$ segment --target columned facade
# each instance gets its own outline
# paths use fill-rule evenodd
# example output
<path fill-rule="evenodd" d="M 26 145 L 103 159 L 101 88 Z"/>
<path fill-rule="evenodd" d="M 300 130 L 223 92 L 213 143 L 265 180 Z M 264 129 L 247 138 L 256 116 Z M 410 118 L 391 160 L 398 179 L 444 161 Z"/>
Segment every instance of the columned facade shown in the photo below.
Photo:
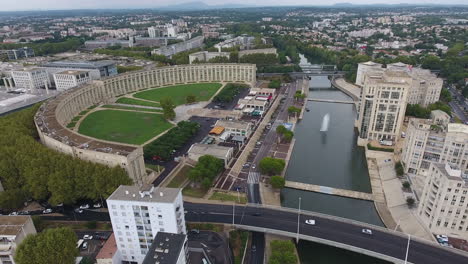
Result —
<path fill-rule="evenodd" d="M 149 70 L 131 72 L 111 77 L 98 81 L 94 81 L 66 91 L 55 98 L 48 101 L 41 106 L 35 118 L 36 125 L 43 144 L 59 151 L 67 153 L 77 157 L 111 166 L 118 165 L 126 169 L 130 177 L 138 184 L 144 182 L 145 172 L 142 147 L 138 146 L 116 143 L 110 143 L 84 136 L 66 128 L 67 124 L 82 111 L 97 104 L 106 103 L 117 96 L 149 88 L 155 88 L 177 84 L 207 82 L 243 82 L 254 84 L 256 80 L 256 66 L 252 64 L 202 64 L 200 65 L 182 65 L 156 68 Z"/>

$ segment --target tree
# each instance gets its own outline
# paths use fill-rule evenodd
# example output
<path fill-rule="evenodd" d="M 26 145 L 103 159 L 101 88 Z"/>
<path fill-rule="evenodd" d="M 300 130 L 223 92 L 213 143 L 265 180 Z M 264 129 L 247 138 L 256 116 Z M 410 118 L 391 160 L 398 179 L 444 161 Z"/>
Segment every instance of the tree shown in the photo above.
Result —
<path fill-rule="evenodd" d="M 404 172 L 404 169 L 402 164 L 399 160 L 399 162 L 395 163 L 395 167 L 396 173 L 398 176 L 403 176 Z"/>
<path fill-rule="evenodd" d="M 406 181 L 402 183 L 403 188 L 406 189 L 410 189 L 410 185 L 411 186 L 409 182 L 407 181 Z"/>
<path fill-rule="evenodd" d="M 175 111 L 174 110 L 176 106 L 175 105 L 170 97 L 165 97 L 167 98 L 163 98 L 160 102 L 160 104 L 163 110 L 163 117 L 167 120 L 174 120 L 176 115 Z"/>
<path fill-rule="evenodd" d="M 216 176 L 222 171 L 224 167 L 224 163 L 222 160 L 210 155 L 204 155 L 199 158 L 197 163 L 195 167 L 189 171 L 188 177 L 191 181 L 199 183 L 207 190 L 211 185 Z"/>
<path fill-rule="evenodd" d="M 264 157 L 259 163 L 259 167 L 262 174 L 270 175 L 281 174 L 285 166 L 285 161 L 281 159 L 274 158 L 268 157 Z"/>
<path fill-rule="evenodd" d="M 294 132 L 293 132 L 289 130 L 287 131 L 283 134 L 283 142 L 287 143 L 291 142 L 294 136 Z"/>
<path fill-rule="evenodd" d="M 285 185 L 285 181 L 284 177 L 277 175 L 279 176 L 272 176 L 270 179 L 270 184 L 271 184 L 273 188 L 280 189 L 284 187 Z"/>
<path fill-rule="evenodd" d="M 281 87 L 281 82 L 278 80 L 273 80 L 268 84 L 268 88 L 272 88 L 277 89 Z"/>
<path fill-rule="evenodd" d="M 452 95 L 450 93 L 448 89 L 444 88 L 441 91 L 440 97 L 442 101 L 447 102 L 448 104 L 448 102 L 452 101 Z"/>
<path fill-rule="evenodd" d="M 57 228 L 53 229 L 47 229 L 43 232 L 27 236 L 19 246 L 15 258 L 15 262 L 19 264 L 47 264 L 52 263 L 71 264 L 75 263 L 75 259 L 79 253 L 76 244 L 77 238 L 74 232 L 69 228 Z"/>
<path fill-rule="evenodd" d="M 287 131 L 288 131 L 286 127 L 283 125 L 279 125 L 276 129 L 276 133 L 281 135 L 285 133 Z"/>
<path fill-rule="evenodd" d="M 408 207 L 412 207 L 415 203 L 415 199 L 411 197 L 408 197 L 406 200 L 406 202 L 408 206 Z"/>
<path fill-rule="evenodd" d="M 301 111 L 301 109 L 294 106 L 289 106 L 287 110 L 290 115 L 293 114 L 299 114 Z"/>
<path fill-rule="evenodd" d="M 188 95 L 186 98 L 186 102 L 187 104 L 191 104 L 196 102 L 196 96 L 192 94 Z"/>
<path fill-rule="evenodd" d="M 269 262 L 269 264 L 295 264 L 298 262 L 297 257 L 295 253 L 295 247 L 293 243 L 291 241 L 287 240 L 274 240 L 270 242 L 271 252 L 271 256 Z"/>

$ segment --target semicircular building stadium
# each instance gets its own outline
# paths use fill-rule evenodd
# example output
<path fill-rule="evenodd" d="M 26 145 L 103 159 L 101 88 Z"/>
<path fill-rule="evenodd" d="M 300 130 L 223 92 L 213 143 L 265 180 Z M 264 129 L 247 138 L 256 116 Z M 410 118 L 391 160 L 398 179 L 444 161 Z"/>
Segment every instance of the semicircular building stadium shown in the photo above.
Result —
<path fill-rule="evenodd" d="M 42 104 L 35 116 L 35 123 L 42 143 L 51 149 L 68 154 L 81 159 L 99 163 L 109 166 L 119 166 L 125 169 L 136 185 L 145 184 L 146 171 L 143 156 L 143 148 L 139 146 L 105 141 L 82 135 L 66 127 L 69 122 L 82 111 L 90 107 L 100 104 L 110 103 L 115 97 L 145 89 L 179 84 L 205 82 L 245 82 L 253 85 L 256 80 L 256 66 L 252 64 L 200 64 L 196 65 L 181 65 L 155 68 L 148 70 L 131 72 L 92 82 L 66 91 Z"/>

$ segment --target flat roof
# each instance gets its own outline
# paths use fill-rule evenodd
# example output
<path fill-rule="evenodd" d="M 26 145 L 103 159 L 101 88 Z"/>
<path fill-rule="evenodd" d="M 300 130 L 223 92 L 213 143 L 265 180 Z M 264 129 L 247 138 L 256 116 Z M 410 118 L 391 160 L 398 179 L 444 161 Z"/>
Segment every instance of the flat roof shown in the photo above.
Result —
<path fill-rule="evenodd" d="M 12 236 L 16 235 L 21 232 L 23 227 L 31 218 L 30 216 L 2 216 L 4 215 L 0 216 L 0 235 L 5 235 Z"/>
<path fill-rule="evenodd" d="M 163 232 L 158 232 L 146 255 L 145 259 L 143 260 L 143 264 L 172 264 L 177 263 L 180 254 L 183 250 L 186 239 L 186 234 L 178 234 Z"/>
<path fill-rule="evenodd" d="M 63 71 L 55 73 L 55 74 L 72 75 L 78 75 L 84 73 L 89 73 L 89 71 L 81 70 L 65 70 L 67 71 Z"/>
<path fill-rule="evenodd" d="M 117 246 L 114 234 L 113 232 L 111 235 L 105 243 L 103 247 L 101 249 L 96 257 L 96 259 L 112 259 L 115 254 L 117 251 Z"/>
<path fill-rule="evenodd" d="M 120 185 L 112 194 L 107 200 L 135 201 L 147 202 L 168 203 L 173 203 L 181 191 L 181 188 L 175 188 L 155 187 L 142 191 L 139 186 Z"/>
<path fill-rule="evenodd" d="M 210 134 L 214 134 L 218 135 L 222 134 L 224 130 L 225 130 L 223 126 L 216 126 L 208 133 Z"/>
<path fill-rule="evenodd" d="M 242 129 L 246 129 L 248 128 L 250 124 L 249 122 L 241 121 L 236 121 L 222 120 L 218 120 L 215 125 L 217 126 L 215 127 L 221 126 L 219 127 L 228 128 Z"/>
<path fill-rule="evenodd" d="M 194 143 L 190 148 L 188 152 L 189 153 L 204 155 L 211 155 L 220 158 L 225 158 L 228 152 L 232 150 L 232 148 L 230 147 L 221 146 L 217 145 L 210 144 L 206 144 Z"/>
<path fill-rule="evenodd" d="M 41 66 L 46 67 L 61 67 L 80 68 L 96 68 L 114 65 L 117 62 L 110 60 L 90 61 L 78 61 L 62 60 L 60 61 L 54 61 L 46 63 Z"/>
<path fill-rule="evenodd" d="M 468 134 L 468 126 L 464 124 L 453 123 L 449 123 L 448 126 L 448 132 L 459 133 L 463 133 Z"/>

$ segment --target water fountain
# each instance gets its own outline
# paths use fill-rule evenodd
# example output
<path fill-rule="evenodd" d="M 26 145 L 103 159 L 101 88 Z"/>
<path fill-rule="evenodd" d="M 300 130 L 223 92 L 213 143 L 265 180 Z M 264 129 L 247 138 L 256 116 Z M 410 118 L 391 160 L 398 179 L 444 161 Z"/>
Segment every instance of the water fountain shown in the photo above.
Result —
<path fill-rule="evenodd" d="M 330 119 L 330 115 L 328 112 L 323 118 L 321 127 L 320 132 L 324 132 L 328 131 L 329 123 Z"/>

